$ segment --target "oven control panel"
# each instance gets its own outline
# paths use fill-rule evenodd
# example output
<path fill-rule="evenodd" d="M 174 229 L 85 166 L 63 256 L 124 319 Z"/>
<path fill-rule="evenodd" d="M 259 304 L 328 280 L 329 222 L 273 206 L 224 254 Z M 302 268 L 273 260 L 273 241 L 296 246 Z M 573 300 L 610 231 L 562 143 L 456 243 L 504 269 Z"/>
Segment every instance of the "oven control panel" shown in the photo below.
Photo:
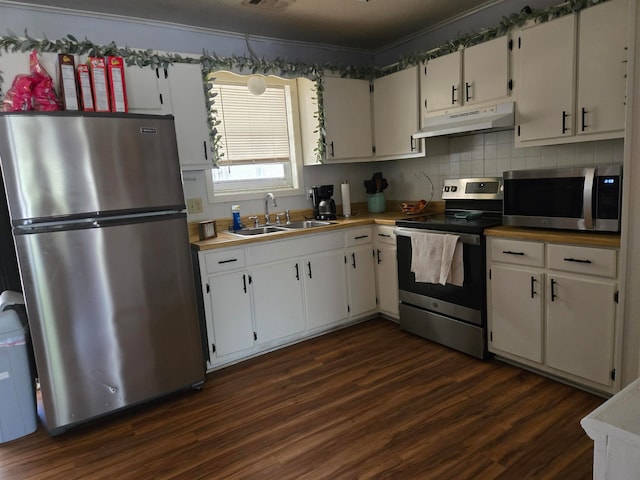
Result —
<path fill-rule="evenodd" d="M 478 199 L 499 200 L 503 198 L 502 177 L 483 177 L 480 178 L 445 179 L 442 192 L 442 200 L 453 199 Z"/>

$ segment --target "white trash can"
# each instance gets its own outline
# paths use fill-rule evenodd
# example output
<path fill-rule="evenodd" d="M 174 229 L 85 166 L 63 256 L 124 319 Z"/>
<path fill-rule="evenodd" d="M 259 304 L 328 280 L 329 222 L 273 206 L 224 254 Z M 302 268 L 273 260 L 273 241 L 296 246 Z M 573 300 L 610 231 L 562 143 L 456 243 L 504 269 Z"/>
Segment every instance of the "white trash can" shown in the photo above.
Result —
<path fill-rule="evenodd" d="M 23 436 L 33 432 L 37 429 L 37 418 L 35 388 L 29 360 L 28 343 L 28 326 L 23 324 L 17 312 L 13 308 L 8 309 L 0 312 L 0 442 L 6 442 Z M 24 308 L 22 305 L 16 308 Z"/>

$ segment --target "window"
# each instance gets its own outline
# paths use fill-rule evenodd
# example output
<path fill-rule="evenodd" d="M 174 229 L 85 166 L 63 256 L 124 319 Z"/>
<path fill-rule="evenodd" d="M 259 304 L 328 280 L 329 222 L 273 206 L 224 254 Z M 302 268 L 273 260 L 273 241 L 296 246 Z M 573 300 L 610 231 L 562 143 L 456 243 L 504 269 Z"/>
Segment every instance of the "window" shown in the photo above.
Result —
<path fill-rule="evenodd" d="M 258 198 L 268 191 L 277 191 L 280 195 L 299 194 L 299 134 L 296 80 L 288 80 L 271 76 L 267 77 L 267 87 L 263 94 L 255 95 L 247 89 L 248 76 L 235 75 L 229 72 L 215 72 L 209 75 L 213 80 L 210 92 L 216 94 L 212 99 L 216 118 L 222 122 L 217 127 L 220 136 L 218 169 L 212 169 L 207 183 L 211 202 L 227 201 L 231 195 L 235 199 Z"/>

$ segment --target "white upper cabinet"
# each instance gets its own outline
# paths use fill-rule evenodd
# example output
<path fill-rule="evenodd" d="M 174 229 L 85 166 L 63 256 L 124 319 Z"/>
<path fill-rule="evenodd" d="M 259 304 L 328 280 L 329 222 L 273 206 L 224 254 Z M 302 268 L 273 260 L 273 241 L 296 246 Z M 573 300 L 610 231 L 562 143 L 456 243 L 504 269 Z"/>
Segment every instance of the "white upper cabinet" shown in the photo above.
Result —
<path fill-rule="evenodd" d="M 373 149 L 370 82 L 366 80 L 330 77 L 324 77 L 323 108 L 325 120 L 326 140 L 326 162 L 363 158 L 372 159 Z"/>
<path fill-rule="evenodd" d="M 400 156 L 404 158 L 424 155 L 421 148 L 422 142 L 412 138 L 412 134 L 418 131 L 420 123 L 419 100 L 420 102 L 418 67 L 412 67 L 401 71 L 375 79 L 373 92 L 374 112 L 374 127 L 375 149 L 376 158 Z"/>
<path fill-rule="evenodd" d="M 130 113 L 145 114 L 157 114 L 159 115 L 172 113 L 168 82 L 168 70 L 163 68 L 155 68 L 132 66 L 125 65 L 125 77 L 127 92 L 128 107 Z"/>
<path fill-rule="evenodd" d="M 517 79 L 518 85 L 518 99 L 516 103 L 519 116 L 516 137 L 523 142 L 542 139 L 550 139 L 573 135 L 573 116 L 575 69 L 575 45 L 576 15 L 567 16 L 527 28 L 521 32 L 519 41 L 520 69 Z"/>
<path fill-rule="evenodd" d="M 207 109 L 203 81 L 200 64 L 177 63 L 165 68 L 154 69 L 134 66 L 127 67 L 125 75 L 130 113 L 151 114 L 174 114 L 174 119 L 181 170 L 204 170 L 212 167 Z"/>
<path fill-rule="evenodd" d="M 577 86 L 577 135 L 587 135 L 608 132 L 619 132 L 621 137 L 625 126 L 626 81 L 627 61 L 627 35 L 626 22 L 628 6 L 627 0 L 611 0 L 602 4 L 581 11 L 579 17 L 578 81 Z"/>
<path fill-rule="evenodd" d="M 422 76 L 421 83 L 423 112 L 430 114 L 435 112 L 446 113 L 459 107 L 477 105 L 508 97 L 510 93 L 509 86 L 509 58 L 508 37 L 504 36 L 430 60 L 422 69 Z"/>
<path fill-rule="evenodd" d="M 582 10 L 578 13 L 522 29 L 519 38 L 518 61 L 519 69 L 516 81 L 518 85 L 516 138 L 516 146 L 542 145 L 619 138 L 624 136 L 626 83 L 627 0 L 613 0 Z"/>

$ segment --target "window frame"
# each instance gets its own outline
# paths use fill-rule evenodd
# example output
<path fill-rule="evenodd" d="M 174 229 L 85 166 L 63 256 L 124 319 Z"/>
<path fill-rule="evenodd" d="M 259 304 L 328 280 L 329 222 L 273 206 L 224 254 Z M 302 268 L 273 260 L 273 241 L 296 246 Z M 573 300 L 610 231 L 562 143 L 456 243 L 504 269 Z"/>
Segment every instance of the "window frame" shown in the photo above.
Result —
<path fill-rule="evenodd" d="M 216 192 L 212 171 L 207 171 L 205 176 L 208 201 L 212 204 L 219 203 L 227 203 L 231 201 L 262 199 L 266 193 L 272 192 L 278 196 L 295 196 L 304 194 L 302 165 L 303 167 L 300 116 L 297 82 L 295 78 L 287 79 L 271 75 L 264 76 L 268 86 L 288 85 L 290 90 L 290 100 L 292 132 L 290 138 L 290 147 L 292 158 L 290 165 L 293 187 L 285 187 L 273 184 L 260 187 L 244 192 L 238 190 L 234 191 Z M 210 72 L 207 78 L 215 78 L 224 82 L 246 85 L 251 75 L 244 75 L 222 70 Z M 225 168 L 224 165 L 218 168 Z"/>

